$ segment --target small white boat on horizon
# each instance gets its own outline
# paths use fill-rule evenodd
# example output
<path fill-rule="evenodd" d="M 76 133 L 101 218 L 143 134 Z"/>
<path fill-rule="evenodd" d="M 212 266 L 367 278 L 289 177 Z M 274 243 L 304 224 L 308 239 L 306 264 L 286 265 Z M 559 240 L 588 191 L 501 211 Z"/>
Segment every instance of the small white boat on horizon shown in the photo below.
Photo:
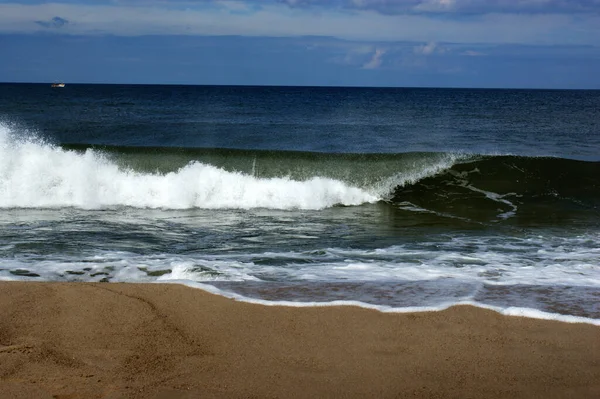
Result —
<path fill-rule="evenodd" d="M 65 87 L 65 84 L 63 83 L 52 83 L 51 86 L 53 88 L 61 88 Z"/>

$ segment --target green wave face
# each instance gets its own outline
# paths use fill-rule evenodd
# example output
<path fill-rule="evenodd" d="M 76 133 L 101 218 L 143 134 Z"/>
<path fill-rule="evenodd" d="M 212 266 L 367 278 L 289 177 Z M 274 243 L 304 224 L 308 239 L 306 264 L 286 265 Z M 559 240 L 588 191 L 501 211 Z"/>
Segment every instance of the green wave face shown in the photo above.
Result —
<path fill-rule="evenodd" d="M 231 172 L 252 176 L 261 180 L 284 177 L 297 181 L 307 181 L 316 177 L 334 179 L 350 186 L 357 187 L 394 206 L 456 218 L 482 222 L 510 220 L 514 223 L 548 222 L 561 223 L 575 218 L 600 221 L 600 162 L 588 162 L 557 158 L 549 158 L 441 153 L 347 154 L 273 151 L 255 151 L 228 149 L 200 149 L 150 147 L 99 147 L 67 145 L 65 149 L 81 152 L 91 149 L 100 152 L 123 169 L 145 174 L 166 174 L 179 171 L 188 165 L 197 163 L 210 165 Z"/>
<path fill-rule="evenodd" d="M 408 202 L 426 209 L 431 209 L 437 212 L 478 220 L 510 219 L 527 224 L 534 220 L 549 223 L 561 223 L 576 217 L 580 219 L 600 223 L 600 162 L 587 162 L 556 158 L 541 158 L 506 156 L 489 156 L 470 162 L 456 164 L 436 175 L 427 177 L 412 185 L 396 188 L 393 198 L 394 203 Z"/>
<path fill-rule="evenodd" d="M 77 145 L 66 145 L 62 148 L 80 151 L 90 149 L 99 150 L 122 168 L 142 173 L 168 173 L 175 172 L 194 162 L 212 165 L 229 172 L 235 172 L 263 179 L 278 178 L 284 177 L 299 181 L 304 181 L 317 177 L 334 179 L 369 191 L 378 196 L 387 197 L 395 187 L 412 183 L 451 167 L 455 162 L 472 158 L 466 155 L 446 153 L 357 154 L 346 154 L 280 151 L 257 151 L 226 149 L 203 149 L 148 147 L 112 147 L 108 146 L 96 147 Z"/>

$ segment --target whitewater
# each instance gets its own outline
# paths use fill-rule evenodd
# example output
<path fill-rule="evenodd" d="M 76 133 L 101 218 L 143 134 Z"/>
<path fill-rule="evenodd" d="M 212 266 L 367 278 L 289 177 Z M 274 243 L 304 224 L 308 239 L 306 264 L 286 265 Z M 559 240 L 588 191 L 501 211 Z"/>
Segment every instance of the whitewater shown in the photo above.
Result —
<path fill-rule="evenodd" d="M 236 209 L 266 208 L 279 209 L 321 209 L 337 205 L 356 205 L 380 200 L 376 195 L 331 179 L 314 177 L 306 181 L 295 181 L 286 177 L 265 179 L 224 170 L 216 167 L 198 162 L 191 163 L 174 172 L 163 174 L 140 173 L 130 170 L 122 170 L 102 153 L 89 149 L 82 154 L 61 149 L 32 137 L 15 137 L 7 127 L 0 125 L 0 208 L 77 207 L 84 209 L 100 209 L 113 206 L 126 206 L 146 208 L 182 209 L 196 208 L 215 209 L 225 208 Z"/>

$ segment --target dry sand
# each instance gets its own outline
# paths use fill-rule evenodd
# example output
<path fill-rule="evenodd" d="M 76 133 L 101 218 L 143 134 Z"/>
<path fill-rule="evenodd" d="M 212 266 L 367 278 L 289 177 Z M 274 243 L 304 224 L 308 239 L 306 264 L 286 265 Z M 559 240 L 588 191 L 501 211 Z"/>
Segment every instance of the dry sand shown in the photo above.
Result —
<path fill-rule="evenodd" d="M 442 312 L 406 314 L 388 314 L 352 307 L 293 308 L 264 306 L 237 302 L 183 286 L 152 284 L 114 284 L 1 282 L 0 287 L 0 398 L 312 398 L 335 397 L 394 398 L 600 398 L 600 328 L 592 325 L 563 323 L 505 316 L 489 311 L 467 306 L 458 306 Z"/>

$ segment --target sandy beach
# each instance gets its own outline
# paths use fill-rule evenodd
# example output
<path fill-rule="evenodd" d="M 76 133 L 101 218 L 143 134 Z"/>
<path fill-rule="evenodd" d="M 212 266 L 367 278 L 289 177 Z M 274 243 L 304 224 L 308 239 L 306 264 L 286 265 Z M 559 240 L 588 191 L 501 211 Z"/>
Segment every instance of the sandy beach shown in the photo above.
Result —
<path fill-rule="evenodd" d="M 165 284 L 55 283 L 3 282 L 0 286 L 0 398 L 305 398 L 328 397 L 402 398 L 600 398 L 600 328 L 585 324 L 572 324 L 507 316 L 469 306 L 459 306 L 440 312 L 405 314 L 386 314 L 354 307 L 297 308 L 264 306 L 238 302 L 184 286 Z"/>

